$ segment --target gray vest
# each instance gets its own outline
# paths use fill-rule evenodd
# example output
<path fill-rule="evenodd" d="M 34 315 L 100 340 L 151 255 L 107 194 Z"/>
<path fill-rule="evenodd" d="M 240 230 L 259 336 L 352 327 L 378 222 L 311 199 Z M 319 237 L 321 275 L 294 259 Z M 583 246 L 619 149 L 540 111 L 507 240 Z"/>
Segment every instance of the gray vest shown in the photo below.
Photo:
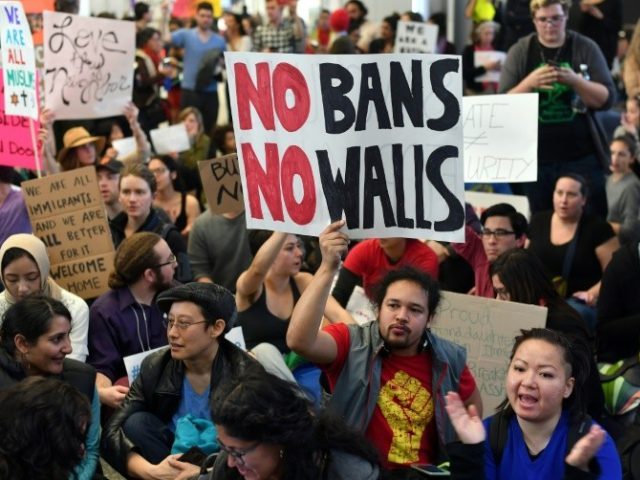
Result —
<path fill-rule="evenodd" d="M 377 402 L 380 389 L 384 342 L 379 332 L 379 323 L 375 321 L 364 325 L 349 325 L 350 344 L 348 357 L 337 380 L 328 408 L 334 413 L 341 416 L 351 426 L 362 432 L 365 431 L 372 417 Z M 431 394 L 434 400 L 435 418 L 439 441 L 438 456 L 445 456 L 444 445 L 456 439 L 456 435 L 445 410 L 444 394 L 452 390 L 457 390 L 461 374 L 466 364 L 466 351 L 463 347 L 438 337 L 428 331 L 427 336 L 432 356 L 432 379 Z"/>

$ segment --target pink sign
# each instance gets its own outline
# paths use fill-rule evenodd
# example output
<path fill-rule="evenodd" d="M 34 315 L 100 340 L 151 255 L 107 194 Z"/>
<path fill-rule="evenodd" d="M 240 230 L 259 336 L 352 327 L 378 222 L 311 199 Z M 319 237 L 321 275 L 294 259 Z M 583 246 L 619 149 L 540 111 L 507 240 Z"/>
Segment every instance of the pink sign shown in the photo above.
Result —
<path fill-rule="evenodd" d="M 1 68 L 0 70 L 0 128 L 3 132 L 0 136 L 0 165 L 10 166 L 35 170 L 36 164 L 29 124 L 30 120 L 34 122 L 34 132 L 36 135 L 39 130 L 39 122 L 31 120 L 27 117 L 10 115 L 6 115 L 4 101 L 4 84 Z"/>

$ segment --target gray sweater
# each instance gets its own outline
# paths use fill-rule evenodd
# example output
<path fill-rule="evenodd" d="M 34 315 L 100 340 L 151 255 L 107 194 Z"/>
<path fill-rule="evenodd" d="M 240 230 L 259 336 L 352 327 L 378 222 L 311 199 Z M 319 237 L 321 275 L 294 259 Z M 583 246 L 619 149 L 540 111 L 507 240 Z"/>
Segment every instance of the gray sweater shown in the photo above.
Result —
<path fill-rule="evenodd" d="M 640 181 L 635 174 L 631 172 L 622 177 L 619 181 L 614 182 L 612 176 L 608 177 L 606 184 L 606 192 L 608 207 L 608 213 L 607 220 L 613 222 L 622 224 L 618 235 L 621 244 L 640 239 Z"/>

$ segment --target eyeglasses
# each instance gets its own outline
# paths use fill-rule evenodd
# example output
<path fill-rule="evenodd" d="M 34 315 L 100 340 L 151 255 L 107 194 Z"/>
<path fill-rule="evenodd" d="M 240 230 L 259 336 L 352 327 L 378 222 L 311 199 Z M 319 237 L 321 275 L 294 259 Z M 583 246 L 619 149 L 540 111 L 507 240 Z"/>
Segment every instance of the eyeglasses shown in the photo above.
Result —
<path fill-rule="evenodd" d="M 155 265 L 154 268 L 160 268 L 164 266 L 172 264 L 177 263 L 177 259 L 175 255 L 173 254 L 170 255 L 169 260 L 163 263 Z"/>
<path fill-rule="evenodd" d="M 547 17 L 536 17 L 534 18 L 534 22 L 535 22 L 542 25 L 546 23 L 548 23 L 551 25 L 557 25 L 562 22 L 563 19 L 564 21 L 565 15 L 553 15 L 555 16 Z"/>
<path fill-rule="evenodd" d="M 221 450 L 225 452 L 230 456 L 233 457 L 240 466 L 245 466 L 245 461 L 243 457 L 247 455 L 256 449 L 260 444 L 260 442 L 258 442 L 252 446 L 244 450 L 239 450 L 225 446 L 218 438 L 218 442 Z"/>
<path fill-rule="evenodd" d="M 513 231 L 502 229 L 497 229 L 493 230 L 487 229 L 483 229 L 481 233 L 482 236 L 488 238 L 492 236 L 496 238 L 501 238 L 510 235 L 515 235 L 515 232 Z"/>
<path fill-rule="evenodd" d="M 171 330 L 171 329 L 174 325 L 179 330 L 183 331 L 190 327 L 190 326 L 205 323 L 208 321 L 188 322 L 178 320 L 168 319 L 167 324 L 167 330 Z"/>
<path fill-rule="evenodd" d="M 157 167 L 159 168 L 150 169 L 151 172 L 155 175 L 160 175 L 166 173 L 168 169 L 165 167 Z"/>

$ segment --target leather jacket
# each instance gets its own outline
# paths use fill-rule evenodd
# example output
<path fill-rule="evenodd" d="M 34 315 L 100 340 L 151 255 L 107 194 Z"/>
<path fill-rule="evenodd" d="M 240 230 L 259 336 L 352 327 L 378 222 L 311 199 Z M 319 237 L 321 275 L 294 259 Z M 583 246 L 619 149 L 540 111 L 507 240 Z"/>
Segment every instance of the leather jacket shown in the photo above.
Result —
<path fill-rule="evenodd" d="M 180 405 L 182 385 L 185 374 L 184 362 L 172 359 L 169 348 L 150 354 L 143 362 L 140 371 L 121 406 L 116 410 L 108 422 L 103 435 L 102 454 L 111 465 L 123 475 L 127 475 L 127 458 L 135 447 L 130 439 L 126 437 L 122 428 L 127 419 L 136 412 L 145 411 L 155 415 L 163 422 L 168 424 Z M 215 386 L 228 378 L 232 378 L 252 369 L 263 370 L 258 362 L 226 339 L 221 339 L 218 351 L 212 365 L 211 380 L 211 392 L 215 392 Z"/>

